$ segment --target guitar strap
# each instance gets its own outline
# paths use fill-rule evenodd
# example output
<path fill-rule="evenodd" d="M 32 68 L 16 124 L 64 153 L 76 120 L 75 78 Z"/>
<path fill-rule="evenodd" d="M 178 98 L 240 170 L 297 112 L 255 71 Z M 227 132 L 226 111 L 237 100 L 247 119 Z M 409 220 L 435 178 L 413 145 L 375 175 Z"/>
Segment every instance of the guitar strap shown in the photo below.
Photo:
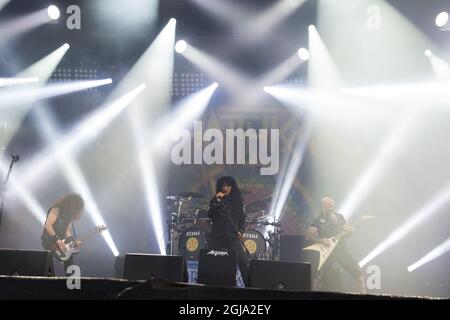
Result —
<path fill-rule="evenodd" d="M 72 230 L 73 238 L 76 239 L 77 239 L 76 232 L 75 231 L 74 224 L 72 221 Z"/>
<path fill-rule="evenodd" d="M 234 230 L 236 235 L 237 235 L 239 231 L 235 223 L 229 213 L 228 208 L 225 208 L 225 214 L 227 219 L 231 224 Z M 248 255 L 250 255 L 250 253 L 248 249 L 245 245 L 244 241 L 243 241 L 240 239 L 238 239 L 241 244 L 242 244 L 243 248 Z M 224 203 L 223 205 L 225 205 Z"/>
<path fill-rule="evenodd" d="M 332 221 L 337 225 L 338 223 L 338 219 L 336 213 L 332 213 L 331 216 Z"/>
<path fill-rule="evenodd" d="M 234 230 L 235 230 L 236 235 L 237 235 L 239 231 L 231 216 L 229 214 L 228 210 L 224 210 L 226 211 L 226 216 L 228 220 L 232 225 Z M 238 239 L 242 245 L 245 251 L 249 256 L 250 254 L 250 253 L 248 249 L 245 245 L 244 241 L 243 241 L 240 239 Z"/>

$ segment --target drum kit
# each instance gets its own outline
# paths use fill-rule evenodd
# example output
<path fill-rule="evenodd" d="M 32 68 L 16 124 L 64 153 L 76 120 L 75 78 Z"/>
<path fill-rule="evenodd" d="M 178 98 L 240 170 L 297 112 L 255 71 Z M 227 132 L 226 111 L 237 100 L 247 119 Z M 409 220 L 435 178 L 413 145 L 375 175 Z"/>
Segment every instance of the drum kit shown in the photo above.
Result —
<path fill-rule="evenodd" d="M 183 192 L 176 195 L 170 195 L 166 196 L 167 204 L 166 208 L 168 216 L 167 222 L 169 233 L 168 254 L 173 255 L 181 255 L 190 260 L 198 260 L 200 250 L 206 248 L 207 246 L 212 220 L 207 216 L 209 201 L 203 194 L 195 192 Z M 270 198 L 252 202 L 244 206 L 246 214 L 246 230 L 243 234 L 244 244 L 249 254 L 249 259 L 266 260 L 277 260 L 279 256 L 279 241 L 281 232 L 280 223 L 276 221 L 273 217 L 265 214 L 268 203 L 270 206 Z"/>

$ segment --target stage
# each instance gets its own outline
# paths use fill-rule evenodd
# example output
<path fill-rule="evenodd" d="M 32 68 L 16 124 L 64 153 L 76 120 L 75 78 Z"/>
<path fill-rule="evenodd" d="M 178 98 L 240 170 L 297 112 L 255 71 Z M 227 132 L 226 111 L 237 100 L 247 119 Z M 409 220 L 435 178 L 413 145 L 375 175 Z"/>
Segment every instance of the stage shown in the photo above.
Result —
<path fill-rule="evenodd" d="M 307 292 L 283 290 L 272 290 L 253 288 L 240 288 L 211 286 L 178 282 L 173 282 L 157 279 L 153 279 L 146 281 L 131 281 L 114 278 L 80 278 L 80 289 L 68 289 L 67 282 L 72 283 L 76 280 L 64 277 L 35 277 L 13 276 L 0 276 L 0 300 L 7 300 L 141 300 L 171 300 L 175 301 L 192 300 L 202 301 L 200 300 L 260 301 L 303 300 L 307 301 L 318 300 L 387 300 L 391 301 L 402 300 L 443 300 L 438 298 L 405 296 L 362 294 L 352 294 L 325 292 Z"/>
<path fill-rule="evenodd" d="M 296 315 L 305 316 L 296 301 L 414 301 L 438 301 L 450 298 L 450 150 L 447 146 L 450 133 L 450 0 L 319 1 L 297 0 L 76 0 L 0 1 L 0 300 L 143 300 L 147 302 L 167 300 L 172 304 L 229 301 L 250 305 L 254 301 L 288 301 Z M 336 312 L 336 308 L 318 308 L 318 312 Z M 153 316 L 153 308 L 146 307 L 144 314 Z M 340 314 L 354 312 L 341 307 Z M 380 309 L 367 308 L 365 315 Z"/>

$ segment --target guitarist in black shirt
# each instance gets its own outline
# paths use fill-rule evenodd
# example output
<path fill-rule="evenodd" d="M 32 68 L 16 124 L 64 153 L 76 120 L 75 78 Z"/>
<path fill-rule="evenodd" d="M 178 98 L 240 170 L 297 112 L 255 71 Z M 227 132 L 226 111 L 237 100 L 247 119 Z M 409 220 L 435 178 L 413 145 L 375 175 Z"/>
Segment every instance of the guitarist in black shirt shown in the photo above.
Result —
<path fill-rule="evenodd" d="M 81 246 L 82 242 L 80 240 L 75 240 L 75 233 L 74 234 L 73 222 L 80 219 L 84 206 L 84 201 L 80 195 L 73 193 L 63 197 L 54 203 L 48 211 L 41 238 L 42 245 L 44 249 L 49 250 L 53 252 L 57 249 L 64 251 L 66 250 L 65 243 L 67 243 L 74 240 L 77 247 Z M 71 255 L 70 259 L 64 262 L 65 272 L 69 266 L 73 264 L 73 259 Z"/>
<path fill-rule="evenodd" d="M 345 238 L 351 235 L 353 227 L 347 223 L 343 215 L 335 211 L 335 200 L 329 197 L 325 197 L 321 199 L 322 211 L 321 215 L 314 220 L 307 232 L 307 239 L 320 243 L 328 247 L 332 245 L 329 239 L 336 236 L 343 231 L 344 237 L 340 239 L 337 245 L 315 278 L 314 283 L 315 290 L 319 290 L 323 289 L 323 277 L 332 273 L 334 262 L 336 262 L 345 270 L 356 279 L 357 279 L 361 293 L 366 293 L 365 279 L 362 271 L 355 259 L 354 259 L 350 253 L 346 243 Z"/>

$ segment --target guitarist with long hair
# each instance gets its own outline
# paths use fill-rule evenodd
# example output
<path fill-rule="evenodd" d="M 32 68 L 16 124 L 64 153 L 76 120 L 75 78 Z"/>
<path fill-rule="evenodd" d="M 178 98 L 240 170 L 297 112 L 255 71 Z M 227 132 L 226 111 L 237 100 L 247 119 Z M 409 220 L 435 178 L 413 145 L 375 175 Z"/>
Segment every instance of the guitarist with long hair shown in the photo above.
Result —
<path fill-rule="evenodd" d="M 55 202 L 48 211 L 41 238 L 42 245 L 44 249 L 54 251 L 55 248 L 64 251 L 66 251 L 65 243 L 71 241 L 75 242 L 76 247 L 78 247 L 83 243 L 79 240 L 75 240 L 75 236 L 73 222 L 80 219 L 84 208 L 84 201 L 79 194 L 72 193 L 65 196 Z M 64 268 L 66 272 L 68 267 L 73 264 L 73 257 L 71 256 L 69 260 L 64 261 Z"/>
<path fill-rule="evenodd" d="M 362 271 L 355 259 L 351 255 L 344 238 L 350 236 L 354 228 L 347 223 L 343 215 L 335 211 L 335 200 L 330 197 L 323 197 L 321 201 L 322 209 L 320 216 L 315 219 L 308 230 L 306 236 L 308 240 L 312 240 L 328 247 L 332 246 L 330 238 L 334 237 L 343 232 L 344 236 L 340 240 L 323 266 L 319 271 L 314 280 L 314 288 L 317 290 L 323 290 L 323 278 L 332 273 L 334 263 L 336 262 L 354 278 L 358 280 L 359 288 L 361 293 L 366 293 L 365 279 Z"/>

